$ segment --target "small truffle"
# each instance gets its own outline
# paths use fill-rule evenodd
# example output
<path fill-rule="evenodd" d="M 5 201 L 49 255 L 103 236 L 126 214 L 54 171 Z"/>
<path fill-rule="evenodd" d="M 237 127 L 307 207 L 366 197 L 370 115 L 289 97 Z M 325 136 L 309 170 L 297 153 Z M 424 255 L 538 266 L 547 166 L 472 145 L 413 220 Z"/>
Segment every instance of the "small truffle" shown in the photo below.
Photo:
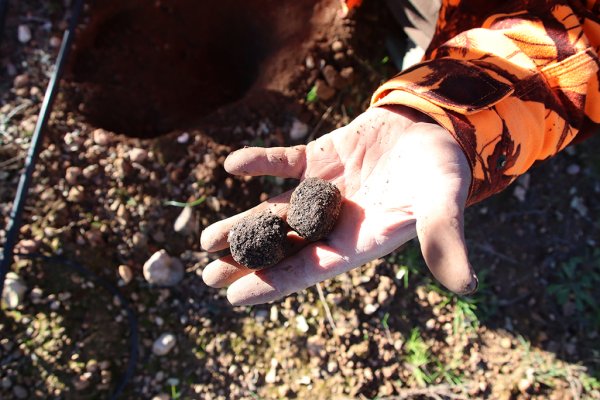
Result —
<path fill-rule="evenodd" d="M 283 259 L 285 255 L 286 223 L 279 217 L 273 214 L 269 211 L 249 215 L 233 226 L 229 233 L 228 239 L 232 256 L 236 262 L 249 268 L 257 270 L 271 266 Z"/>
<path fill-rule="evenodd" d="M 340 213 L 342 199 L 340 191 L 335 185 L 320 178 L 307 178 L 297 187 L 292 194 L 287 219 L 288 224 L 302 237 L 310 241 L 317 241 L 327 236 L 333 228 Z"/>

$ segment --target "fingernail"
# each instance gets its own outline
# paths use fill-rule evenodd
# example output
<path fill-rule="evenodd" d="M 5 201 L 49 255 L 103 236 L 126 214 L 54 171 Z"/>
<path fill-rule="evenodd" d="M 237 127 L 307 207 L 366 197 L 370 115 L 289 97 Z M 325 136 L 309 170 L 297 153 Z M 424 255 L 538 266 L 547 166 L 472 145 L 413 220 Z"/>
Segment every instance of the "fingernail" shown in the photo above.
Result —
<path fill-rule="evenodd" d="M 473 273 L 471 276 L 471 281 L 462 294 L 465 295 L 470 295 L 476 292 L 478 288 L 479 284 L 479 282 L 477 276 Z"/>

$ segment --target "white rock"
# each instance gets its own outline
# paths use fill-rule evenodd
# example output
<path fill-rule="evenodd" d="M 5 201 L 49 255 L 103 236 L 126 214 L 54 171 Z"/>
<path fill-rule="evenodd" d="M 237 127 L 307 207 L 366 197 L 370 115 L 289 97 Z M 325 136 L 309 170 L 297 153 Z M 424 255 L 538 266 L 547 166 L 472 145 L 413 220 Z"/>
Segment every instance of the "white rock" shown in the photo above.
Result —
<path fill-rule="evenodd" d="M 516 186 L 513 192 L 513 195 L 521 202 L 525 202 L 527 193 L 527 191 L 524 187 L 520 186 Z"/>
<path fill-rule="evenodd" d="M 189 233 L 193 231 L 194 224 L 193 223 L 193 209 L 189 206 L 185 206 L 182 211 L 177 218 L 174 224 L 174 228 L 175 232 L 182 233 Z"/>
<path fill-rule="evenodd" d="M 300 315 L 296 317 L 296 327 L 299 331 L 303 333 L 307 333 L 309 330 L 309 326 L 307 322 L 305 317 L 301 315 Z"/>
<path fill-rule="evenodd" d="M 99 128 L 95 130 L 94 130 L 92 134 L 93 139 L 94 143 L 100 146 L 104 146 L 108 145 L 111 141 L 111 134 L 106 131 L 103 129 Z"/>
<path fill-rule="evenodd" d="M 173 349 L 176 344 L 176 338 L 173 334 L 169 333 L 163 333 L 153 344 L 152 349 L 153 353 L 158 356 L 163 356 L 169 353 Z"/>
<path fill-rule="evenodd" d="M 277 372 L 278 362 L 275 358 L 271 358 L 271 365 L 270 369 L 266 375 L 265 378 L 265 382 L 269 384 L 274 384 L 277 380 Z"/>
<path fill-rule="evenodd" d="M 279 318 L 279 314 L 278 309 L 276 305 L 272 305 L 270 309 L 270 321 L 273 322 L 277 322 Z"/>
<path fill-rule="evenodd" d="M 129 151 L 129 158 L 132 162 L 137 163 L 141 163 L 145 161 L 148 157 L 148 153 L 145 149 L 137 148 L 133 148 L 133 149 Z"/>
<path fill-rule="evenodd" d="M 18 41 L 24 44 L 30 41 L 32 37 L 32 34 L 30 28 L 26 25 L 22 24 L 18 26 Z"/>
<path fill-rule="evenodd" d="M 371 315 L 375 313 L 378 309 L 379 308 L 379 304 L 373 303 L 369 304 L 366 304 L 363 310 L 366 315 Z"/>
<path fill-rule="evenodd" d="M 162 286 L 173 286 L 180 282 L 184 274 L 184 269 L 182 263 L 176 258 L 171 257 L 165 250 L 160 250 L 152 255 L 145 263 L 143 267 L 143 274 L 145 278 L 150 284 Z"/>
<path fill-rule="evenodd" d="M 68 184 L 72 185 L 76 184 L 79 177 L 82 173 L 82 172 L 81 168 L 74 166 L 70 166 L 72 167 L 68 167 L 65 174 L 65 178 Z"/>
<path fill-rule="evenodd" d="M 300 140 L 304 138 L 305 138 L 308 133 L 309 128 L 306 124 L 296 119 L 294 119 L 289 135 L 292 140 Z"/>
<path fill-rule="evenodd" d="M 118 272 L 119 276 L 123 281 L 126 285 L 127 284 L 131 281 L 133 277 L 133 273 L 130 267 L 126 265 L 120 265 L 118 268 Z"/>
<path fill-rule="evenodd" d="M 183 133 L 177 137 L 177 142 L 180 144 L 186 144 L 189 140 L 190 136 L 189 133 L 185 132 Z"/>
<path fill-rule="evenodd" d="M 2 301 L 6 304 L 7 308 L 11 309 L 15 309 L 22 303 L 27 287 L 25 283 L 16 273 L 12 272 L 8 272 L 6 276 L 5 281 L 4 288 L 2 294 Z"/>

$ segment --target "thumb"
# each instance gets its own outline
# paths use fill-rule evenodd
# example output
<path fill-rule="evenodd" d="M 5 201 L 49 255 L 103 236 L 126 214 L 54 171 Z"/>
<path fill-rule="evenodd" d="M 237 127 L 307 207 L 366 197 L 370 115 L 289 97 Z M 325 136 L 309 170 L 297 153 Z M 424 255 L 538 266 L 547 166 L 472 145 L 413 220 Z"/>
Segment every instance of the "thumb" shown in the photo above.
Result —
<path fill-rule="evenodd" d="M 429 182 L 428 187 L 419 197 L 416 209 L 416 229 L 424 259 L 434 277 L 449 290 L 461 295 L 473 293 L 477 289 L 478 280 L 468 260 L 467 250 L 464 237 L 464 209 L 468 192 L 469 180 L 456 177 L 452 179 L 441 179 L 441 182 Z"/>

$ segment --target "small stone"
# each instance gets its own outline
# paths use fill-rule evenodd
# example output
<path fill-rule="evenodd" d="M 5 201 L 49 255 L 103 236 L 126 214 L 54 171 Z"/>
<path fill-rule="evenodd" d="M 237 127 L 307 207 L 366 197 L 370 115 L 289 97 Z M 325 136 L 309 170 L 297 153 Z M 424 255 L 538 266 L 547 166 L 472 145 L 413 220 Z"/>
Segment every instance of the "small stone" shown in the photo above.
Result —
<path fill-rule="evenodd" d="M 367 341 L 363 341 L 363 342 L 353 345 L 350 347 L 349 352 L 353 354 L 359 358 L 365 358 L 369 353 L 369 342 Z"/>
<path fill-rule="evenodd" d="M 67 198 L 68 202 L 78 203 L 83 201 L 85 197 L 84 190 L 83 186 L 79 185 L 78 185 L 71 188 L 68 193 Z"/>
<path fill-rule="evenodd" d="M 334 360 L 330 360 L 327 364 L 327 371 L 331 374 L 333 374 L 338 371 L 338 365 L 336 361 Z"/>
<path fill-rule="evenodd" d="M 351 67 L 346 67 L 341 70 L 340 73 L 341 78 L 342 78 L 347 82 L 351 81 L 354 77 L 354 69 Z"/>
<path fill-rule="evenodd" d="M 40 242 L 36 240 L 30 239 L 23 239 L 16 244 L 15 251 L 16 253 L 27 254 L 32 254 L 37 252 L 39 248 Z"/>
<path fill-rule="evenodd" d="M 26 25 L 22 24 L 18 26 L 18 39 L 20 43 L 24 44 L 29 42 L 32 38 L 32 34 L 31 29 Z"/>
<path fill-rule="evenodd" d="M 434 329 L 436 324 L 436 320 L 432 318 L 428 320 L 427 320 L 425 324 L 426 329 L 428 330 L 432 330 Z"/>
<path fill-rule="evenodd" d="M 74 185 L 76 184 L 79 177 L 80 175 L 81 177 L 82 172 L 81 168 L 73 166 L 69 167 L 68 167 L 65 173 L 65 179 L 69 185 Z"/>
<path fill-rule="evenodd" d="M 85 178 L 89 179 L 93 177 L 97 174 L 99 170 L 99 166 L 97 165 L 89 165 L 83 169 L 82 173 Z"/>
<path fill-rule="evenodd" d="M 135 248 L 142 248 L 146 247 L 147 243 L 147 238 L 145 234 L 141 232 L 135 232 L 132 237 L 132 242 Z"/>
<path fill-rule="evenodd" d="M 12 386 L 12 382 L 9 377 L 4 376 L 0 382 L 0 386 L 5 390 L 7 390 L 11 388 Z"/>
<path fill-rule="evenodd" d="M 298 379 L 297 383 L 303 385 L 307 386 L 311 384 L 311 380 L 310 376 L 306 375 L 305 375 Z"/>
<path fill-rule="evenodd" d="M 174 286 L 182 280 L 184 275 L 184 269 L 182 263 L 176 258 L 171 257 L 165 250 L 160 250 L 153 254 L 145 263 L 143 267 L 143 273 L 145 278 L 150 284 L 162 286 Z"/>
<path fill-rule="evenodd" d="M 185 206 L 177 218 L 174 224 L 174 228 L 175 232 L 182 233 L 188 233 L 192 232 L 194 227 L 193 214 L 193 209 L 189 206 Z"/>
<path fill-rule="evenodd" d="M 525 202 L 526 198 L 527 191 L 524 187 L 520 186 L 516 186 L 513 192 L 513 195 L 521 202 Z"/>
<path fill-rule="evenodd" d="M 120 265 L 118 268 L 118 272 L 119 276 L 123 281 L 126 284 L 130 283 L 133 277 L 133 273 L 130 267 L 126 265 Z"/>
<path fill-rule="evenodd" d="M 578 175 L 581 170 L 580 166 L 576 164 L 572 164 L 568 166 L 566 172 L 570 175 Z"/>
<path fill-rule="evenodd" d="M 128 155 L 131 162 L 136 163 L 141 163 L 145 161 L 148 157 L 148 151 L 144 149 L 138 148 L 134 148 L 130 150 Z"/>
<path fill-rule="evenodd" d="M 171 396 L 165 393 L 161 393 L 152 397 L 152 400 L 171 400 Z"/>
<path fill-rule="evenodd" d="M 29 76 L 28 74 L 22 74 L 15 76 L 15 77 L 13 81 L 13 87 L 16 88 L 22 88 L 28 86 L 30 81 Z"/>
<path fill-rule="evenodd" d="M 511 340 L 508 338 L 507 337 L 503 337 L 500 341 L 500 346 L 505 349 L 510 349 L 512 346 Z"/>
<path fill-rule="evenodd" d="M 271 365 L 270 369 L 266 375 L 265 378 L 265 382 L 269 384 L 274 384 L 277 380 L 277 368 L 279 364 L 277 360 L 273 358 L 272 357 L 270 366 Z"/>
<path fill-rule="evenodd" d="M 22 303 L 27 287 L 25 283 L 21 277 L 15 273 L 11 271 L 6 274 L 3 291 L 2 292 L 2 300 L 8 309 L 15 309 Z"/>
<path fill-rule="evenodd" d="M 153 344 L 152 349 L 153 353 L 158 356 L 163 356 L 167 354 L 175 347 L 176 343 L 176 338 L 173 334 L 169 333 L 163 333 Z"/>
<path fill-rule="evenodd" d="M 189 142 L 190 136 L 188 132 L 185 132 L 183 133 L 177 137 L 177 142 L 180 144 L 185 144 Z"/>
<path fill-rule="evenodd" d="M 278 309 L 276 305 L 272 305 L 270 309 L 270 321 L 273 322 L 277 322 L 279 317 L 279 314 Z"/>
<path fill-rule="evenodd" d="M 293 120 L 292 126 L 289 133 L 291 139 L 294 140 L 300 140 L 305 138 L 308 133 L 309 130 L 308 125 L 296 119 Z"/>
<path fill-rule="evenodd" d="M 13 395 L 18 399 L 27 399 L 28 395 L 28 393 L 26 389 L 19 385 L 17 385 L 13 387 Z"/>
<path fill-rule="evenodd" d="M 325 81 L 318 79 L 315 84 L 317 98 L 323 101 L 327 101 L 331 99 L 335 96 L 336 92 L 333 88 L 328 85 Z"/>
<path fill-rule="evenodd" d="M 378 309 L 379 308 L 379 304 L 375 303 L 369 303 L 371 304 L 366 304 L 363 309 L 363 312 L 367 315 L 371 315 L 375 313 Z"/>
<path fill-rule="evenodd" d="M 296 328 L 302 333 L 307 333 L 309 330 L 309 326 L 305 317 L 301 315 L 298 315 L 296 318 Z"/>
<path fill-rule="evenodd" d="M 582 217 L 586 217 L 588 214 L 588 209 L 584 202 L 584 200 L 580 197 L 577 196 L 573 197 L 570 203 L 570 207 L 579 213 Z"/>
<path fill-rule="evenodd" d="M 343 51 L 344 47 L 343 41 L 337 40 L 332 43 L 331 48 L 333 52 L 339 52 Z"/>
<path fill-rule="evenodd" d="M 62 41 L 60 37 L 54 36 L 49 39 L 49 43 L 50 47 L 57 48 L 61 45 Z"/>
<path fill-rule="evenodd" d="M 310 55 L 308 56 L 307 56 L 305 60 L 305 64 L 307 69 L 311 70 L 315 68 L 315 62 L 314 58 Z"/>
<path fill-rule="evenodd" d="M 340 76 L 338 72 L 334 67 L 330 65 L 326 65 L 322 71 L 325 80 L 329 86 L 338 90 L 343 88 L 344 84 L 344 80 Z"/>
<path fill-rule="evenodd" d="M 103 129 L 99 128 L 95 130 L 94 130 L 92 134 L 93 139 L 94 143 L 100 146 L 105 146 L 111 143 L 111 135 L 106 131 Z"/>

